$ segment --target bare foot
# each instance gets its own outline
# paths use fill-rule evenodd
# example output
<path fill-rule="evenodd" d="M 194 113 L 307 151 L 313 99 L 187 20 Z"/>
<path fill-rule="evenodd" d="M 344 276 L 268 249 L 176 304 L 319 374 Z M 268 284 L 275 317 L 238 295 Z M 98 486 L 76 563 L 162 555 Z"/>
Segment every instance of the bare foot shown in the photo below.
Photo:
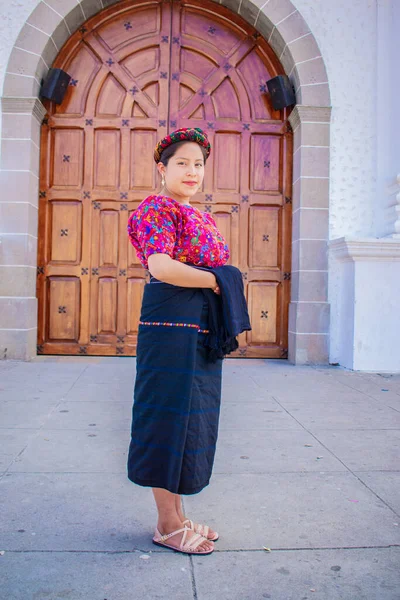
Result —
<path fill-rule="evenodd" d="M 179 519 L 175 521 L 171 521 L 163 523 L 158 521 L 157 528 L 161 535 L 166 535 L 174 531 L 182 528 L 186 526 Z M 170 537 L 166 543 L 179 549 L 179 548 L 184 532 L 181 532 Z M 214 547 L 214 543 L 209 540 L 205 540 L 197 546 L 196 551 L 211 551 Z M 192 530 L 188 530 L 186 535 L 185 544 L 189 542 L 192 537 L 197 534 Z"/>

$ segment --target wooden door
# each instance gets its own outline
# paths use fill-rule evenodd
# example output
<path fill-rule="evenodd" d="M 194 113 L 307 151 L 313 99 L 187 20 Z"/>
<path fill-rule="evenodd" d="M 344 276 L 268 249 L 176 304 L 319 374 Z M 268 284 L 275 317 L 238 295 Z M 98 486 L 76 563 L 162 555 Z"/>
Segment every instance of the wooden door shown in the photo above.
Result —
<path fill-rule="evenodd" d="M 216 3 L 175 1 L 136 5 L 132 2 L 121 2 L 93 17 L 69 39 L 54 64 L 73 76 L 61 106 L 47 101 L 48 115 L 42 127 L 39 222 L 38 284 L 39 319 L 38 354 L 135 355 L 137 332 L 143 288 L 149 274 L 142 268 L 127 237 L 126 226 L 129 215 L 147 195 L 159 191 L 158 175 L 152 156 L 156 142 L 177 127 L 197 126 L 207 130 L 213 149 L 207 165 L 203 189 L 193 198 L 193 204 L 212 214 L 231 248 L 230 262 L 242 270 L 253 330 L 239 335 L 240 348 L 232 356 L 287 358 L 288 308 L 290 293 L 291 191 L 292 138 L 285 111 L 272 110 L 265 82 L 283 71 L 265 40 L 239 17 Z"/>

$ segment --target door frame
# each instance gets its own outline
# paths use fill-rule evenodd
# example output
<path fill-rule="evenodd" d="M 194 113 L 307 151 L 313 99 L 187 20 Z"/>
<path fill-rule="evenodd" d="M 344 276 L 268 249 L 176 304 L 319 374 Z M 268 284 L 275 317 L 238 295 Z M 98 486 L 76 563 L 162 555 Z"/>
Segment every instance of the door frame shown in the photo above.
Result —
<path fill-rule="evenodd" d="M 323 59 L 313 34 L 301 15 L 288 0 L 279 6 L 269 2 L 261 9 L 249 0 L 225 0 L 215 3 L 215 14 L 228 9 L 254 27 L 271 46 L 295 88 L 297 103 L 289 118 L 294 133 L 291 296 L 289 308 L 289 337 L 288 360 L 294 364 L 329 364 L 330 305 L 328 301 L 328 253 L 330 124 L 331 113 L 329 84 Z M 40 128 L 47 112 L 39 98 L 41 81 L 64 44 L 76 30 L 90 26 L 90 19 L 101 11 L 121 11 L 137 3 L 132 1 L 83 0 L 70 11 L 66 2 L 63 15 L 42 2 L 35 8 L 23 26 L 10 55 L 4 85 L 2 101 L 2 142 L 0 184 L 5 194 L 3 228 L 12 245 L 14 257 L 8 254 L 1 268 L 8 287 L 0 299 L 0 333 L 1 347 L 7 348 L 6 358 L 30 360 L 37 355 L 37 318 L 36 275 L 41 267 L 36 264 L 38 227 Z"/>

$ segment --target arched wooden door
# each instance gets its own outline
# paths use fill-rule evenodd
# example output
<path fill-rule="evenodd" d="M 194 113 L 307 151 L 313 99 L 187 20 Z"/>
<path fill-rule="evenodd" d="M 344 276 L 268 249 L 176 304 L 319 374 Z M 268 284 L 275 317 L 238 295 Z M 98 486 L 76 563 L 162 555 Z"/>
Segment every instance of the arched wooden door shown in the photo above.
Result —
<path fill-rule="evenodd" d="M 270 48 L 257 32 L 223 6 L 202 2 L 153 2 L 137 5 L 133 2 L 121 2 L 95 16 L 69 39 L 53 66 L 64 69 L 73 77 L 62 105 L 47 102 L 48 116 L 42 128 L 40 191 L 38 280 L 39 322 L 38 354 L 135 355 L 142 292 L 147 274 L 138 261 L 126 233 L 128 216 L 147 195 L 159 190 L 157 173 L 152 155 L 156 142 L 170 130 L 191 125 L 206 129 L 212 141 L 212 154 L 207 164 L 204 188 L 193 200 L 200 209 L 212 213 L 232 250 L 230 262 L 242 270 L 253 330 L 239 336 L 240 347 L 235 356 L 287 358 L 288 310 L 290 291 L 291 197 L 292 138 L 285 111 L 272 111 L 265 82 L 283 71 Z"/>

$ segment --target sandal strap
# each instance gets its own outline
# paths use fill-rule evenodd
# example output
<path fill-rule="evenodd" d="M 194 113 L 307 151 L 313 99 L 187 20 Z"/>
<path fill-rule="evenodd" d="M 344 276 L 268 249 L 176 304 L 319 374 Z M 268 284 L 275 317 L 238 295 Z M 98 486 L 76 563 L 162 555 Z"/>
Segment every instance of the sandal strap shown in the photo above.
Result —
<path fill-rule="evenodd" d="M 194 529 L 196 533 L 198 533 L 204 537 L 207 538 L 210 529 L 208 525 L 198 524 L 191 527 Z"/>
<path fill-rule="evenodd" d="M 203 535 L 203 525 L 201 524 L 195 524 L 194 529 L 194 530 L 201 535 Z"/>
<path fill-rule="evenodd" d="M 193 533 L 193 534 L 190 539 L 185 545 L 184 541 L 184 537 L 186 537 L 187 533 L 185 533 L 183 539 L 182 537 L 181 549 L 186 551 L 187 550 L 196 550 L 196 549 L 202 542 L 207 541 L 204 537 L 197 533 Z"/>
<path fill-rule="evenodd" d="M 188 523 L 189 523 L 189 528 L 194 530 L 194 522 L 191 520 L 190 519 L 186 519 L 183 523 L 183 524 Z"/>
<path fill-rule="evenodd" d="M 208 536 L 210 529 L 208 525 L 196 524 L 191 520 L 190 519 L 186 519 L 182 524 L 189 523 L 189 526 L 192 530 L 206 538 L 208 538 Z"/>
<path fill-rule="evenodd" d="M 186 532 L 190 529 L 189 528 L 185 526 L 185 527 L 179 529 L 172 532 L 171 533 L 160 536 L 160 538 L 156 541 L 164 541 L 168 539 L 174 535 L 182 532 Z M 186 537 L 187 533 L 185 533 L 182 539 L 183 539 Z"/>

